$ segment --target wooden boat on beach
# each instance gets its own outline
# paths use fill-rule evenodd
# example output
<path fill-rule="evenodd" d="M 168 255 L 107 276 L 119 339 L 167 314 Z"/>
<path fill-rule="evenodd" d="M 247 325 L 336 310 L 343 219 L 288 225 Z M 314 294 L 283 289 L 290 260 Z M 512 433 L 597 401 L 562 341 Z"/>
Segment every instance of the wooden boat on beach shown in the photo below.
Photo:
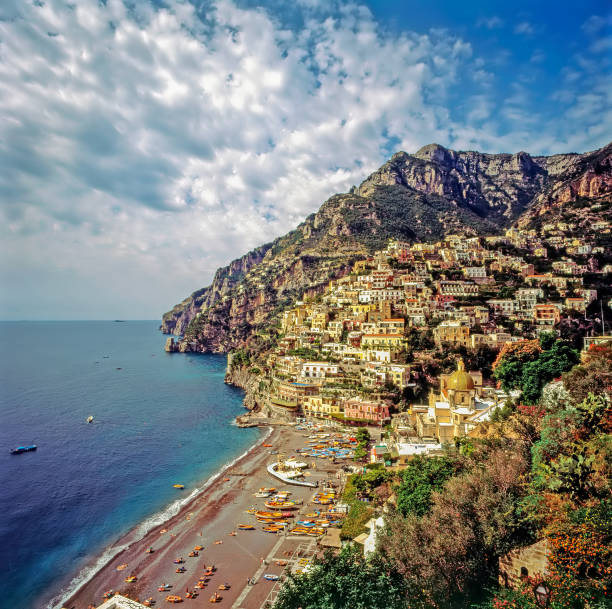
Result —
<path fill-rule="evenodd" d="M 179 603 L 183 602 L 183 601 L 182 597 L 175 595 L 168 595 L 165 600 L 168 602 L 175 603 Z"/>
<path fill-rule="evenodd" d="M 237 528 L 240 530 L 254 530 L 255 528 L 253 525 L 239 524 Z"/>

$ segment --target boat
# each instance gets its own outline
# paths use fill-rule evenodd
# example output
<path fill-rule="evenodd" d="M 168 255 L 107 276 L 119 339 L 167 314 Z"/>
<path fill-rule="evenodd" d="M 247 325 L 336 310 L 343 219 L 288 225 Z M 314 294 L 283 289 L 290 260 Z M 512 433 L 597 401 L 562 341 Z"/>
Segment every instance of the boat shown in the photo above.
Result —
<path fill-rule="evenodd" d="M 145 605 L 147 607 L 151 607 L 155 602 L 156 601 L 152 598 L 154 597 L 149 597 L 149 598 L 144 601 L 143 600 L 143 605 Z"/>
<path fill-rule="evenodd" d="M 267 501 L 264 505 L 268 508 L 272 509 L 285 510 L 294 510 L 298 509 L 299 505 L 296 501 Z"/>
<path fill-rule="evenodd" d="M 15 448 L 10 451 L 11 454 L 21 454 L 27 452 L 36 451 L 38 446 L 34 445 L 29 445 L 27 446 L 20 446 Z"/>
<path fill-rule="evenodd" d="M 88 423 L 92 423 L 94 419 L 94 417 L 95 416 L 91 415 L 88 417 L 87 418 L 86 422 Z"/>
<path fill-rule="evenodd" d="M 256 528 L 252 525 L 239 524 L 238 527 L 239 530 L 253 530 Z"/>
<path fill-rule="evenodd" d="M 268 581 L 278 581 L 279 577 L 278 575 L 272 574 L 264 574 L 263 578 Z"/>
<path fill-rule="evenodd" d="M 168 595 L 165 600 L 172 603 L 179 603 L 183 602 L 183 601 L 182 597 L 175 595 Z"/>
<path fill-rule="evenodd" d="M 180 566 L 174 571 L 177 573 L 184 573 L 186 572 L 186 568 L 182 566 Z"/>
<path fill-rule="evenodd" d="M 211 597 L 210 597 L 209 601 L 213 603 L 216 603 L 221 601 L 223 597 L 219 595 L 215 591 L 215 594 Z"/>
<path fill-rule="evenodd" d="M 169 584 L 163 584 L 159 586 L 158 589 L 159 592 L 168 591 L 170 590 L 172 586 Z"/>
<path fill-rule="evenodd" d="M 174 559 L 173 562 L 175 564 L 181 564 L 185 562 L 183 558 L 182 557 L 180 558 Z"/>
<path fill-rule="evenodd" d="M 127 583 L 132 583 L 137 581 L 137 577 L 134 575 L 130 575 L 129 577 L 125 578 L 124 582 L 125 581 Z"/>
<path fill-rule="evenodd" d="M 114 596 L 115 592 L 111 589 L 103 594 L 103 598 L 106 600 L 112 598 L 110 597 Z"/>
<path fill-rule="evenodd" d="M 220 590 L 229 590 L 231 586 L 227 583 L 225 583 L 218 586 L 219 591 Z"/>
<path fill-rule="evenodd" d="M 199 545 L 197 545 L 194 547 L 194 551 L 199 551 L 203 550 L 203 546 Z"/>
<path fill-rule="evenodd" d="M 173 487 L 180 490 L 184 489 L 184 485 L 182 484 L 174 484 Z"/>
<path fill-rule="evenodd" d="M 191 551 L 188 555 L 188 557 L 197 557 L 199 556 L 199 552 L 194 550 L 195 551 Z"/>

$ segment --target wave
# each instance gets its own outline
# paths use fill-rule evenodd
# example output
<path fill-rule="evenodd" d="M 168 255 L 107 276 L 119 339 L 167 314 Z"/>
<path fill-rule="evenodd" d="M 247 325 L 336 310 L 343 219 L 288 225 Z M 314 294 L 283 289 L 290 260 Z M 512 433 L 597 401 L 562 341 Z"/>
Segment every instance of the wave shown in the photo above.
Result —
<path fill-rule="evenodd" d="M 138 541 L 144 538 L 148 532 L 168 521 L 179 513 L 183 507 L 193 500 L 207 489 L 230 468 L 250 453 L 263 441 L 271 435 L 273 428 L 269 427 L 266 434 L 240 455 L 224 465 L 201 485 L 195 489 L 188 495 L 171 503 L 167 507 L 146 519 L 130 531 L 124 538 L 128 538 L 127 542 L 116 545 L 112 545 L 106 548 L 93 564 L 85 566 L 81 570 L 62 591 L 52 598 L 46 605 L 46 609 L 61 609 L 66 601 L 77 593 L 79 589 L 94 578 L 96 574 L 104 568 L 112 559 Z"/>

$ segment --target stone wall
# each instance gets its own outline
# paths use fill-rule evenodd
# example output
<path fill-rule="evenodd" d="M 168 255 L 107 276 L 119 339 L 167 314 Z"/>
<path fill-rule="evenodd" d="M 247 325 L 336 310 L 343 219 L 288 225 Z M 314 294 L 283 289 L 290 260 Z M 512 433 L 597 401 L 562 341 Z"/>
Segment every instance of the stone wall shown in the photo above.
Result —
<path fill-rule="evenodd" d="M 499 558 L 499 583 L 508 587 L 516 587 L 521 581 L 526 576 L 532 577 L 538 574 L 546 575 L 548 572 L 548 561 L 549 549 L 546 540 L 541 540 L 530 546 L 514 550 Z"/>

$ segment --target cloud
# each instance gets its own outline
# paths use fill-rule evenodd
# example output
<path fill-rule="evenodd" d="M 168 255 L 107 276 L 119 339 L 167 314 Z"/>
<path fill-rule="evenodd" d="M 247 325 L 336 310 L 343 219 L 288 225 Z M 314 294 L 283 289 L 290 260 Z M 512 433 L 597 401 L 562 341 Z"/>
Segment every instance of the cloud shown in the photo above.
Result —
<path fill-rule="evenodd" d="M 582 24 L 581 29 L 587 33 L 588 35 L 592 35 L 596 34 L 603 28 L 607 25 L 609 26 L 612 20 L 612 17 L 605 17 L 597 15 L 592 15 Z"/>
<path fill-rule="evenodd" d="M 523 21 L 519 23 L 514 27 L 514 33 L 528 36 L 534 34 L 534 27 L 529 21 Z"/>
<path fill-rule="evenodd" d="M 566 140 L 565 134 L 552 131 L 532 109 L 530 96 L 514 97 L 502 109 L 515 123 L 509 131 L 488 84 L 492 77 L 483 58 L 475 57 L 470 42 L 444 30 L 394 33 L 381 28 L 367 8 L 351 3 L 328 3 L 306 0 L 291 6 L 298 28 L 280 20 L 275 10 L 239 7 L 229 0 L 219 0 L 197 7 L 186 1 L 169 0 L 160 8 L 146 2 L 80 0 L 28 3 L 17 0 L 3 3 L 0 16 L 0 115 L 1 283 L 21 286 L 0 301 L 0 316 L 20 316 L 24 301 L 53 317 L 96 317 L 113 299 L 118 308 L 107 317 L 158 316 L 185 295 L 209 282 L 215 268 L 294 227 L 333 193 L 347 191 L 398 149 L 412 151 L 429 142 L 495 151 L 525 149 L 542 152 Z M 592 118 L 577 109 L 585 124 L 576 148 L 588 146 Z M 49 293 L 47 277 L 61 274 L 62 299 Z M 465 87 L 471 91 L 470 104 L 456 103 Z M 16 281 L 15 276 L 30 277 L 28 282 Z M 581 99 L 581 109 L 593 101 Z M 539 119 L 539 130 L 530 128 Z"/>
<path fill-rule="evenodd" d="M 489 30 L 496 29 L 503 27 L 504 23 L 500 17 L 496 16 L 493 16 L 488 18 L 482 18 L 477 21 L 477 27 L 489 29 Z"/>

